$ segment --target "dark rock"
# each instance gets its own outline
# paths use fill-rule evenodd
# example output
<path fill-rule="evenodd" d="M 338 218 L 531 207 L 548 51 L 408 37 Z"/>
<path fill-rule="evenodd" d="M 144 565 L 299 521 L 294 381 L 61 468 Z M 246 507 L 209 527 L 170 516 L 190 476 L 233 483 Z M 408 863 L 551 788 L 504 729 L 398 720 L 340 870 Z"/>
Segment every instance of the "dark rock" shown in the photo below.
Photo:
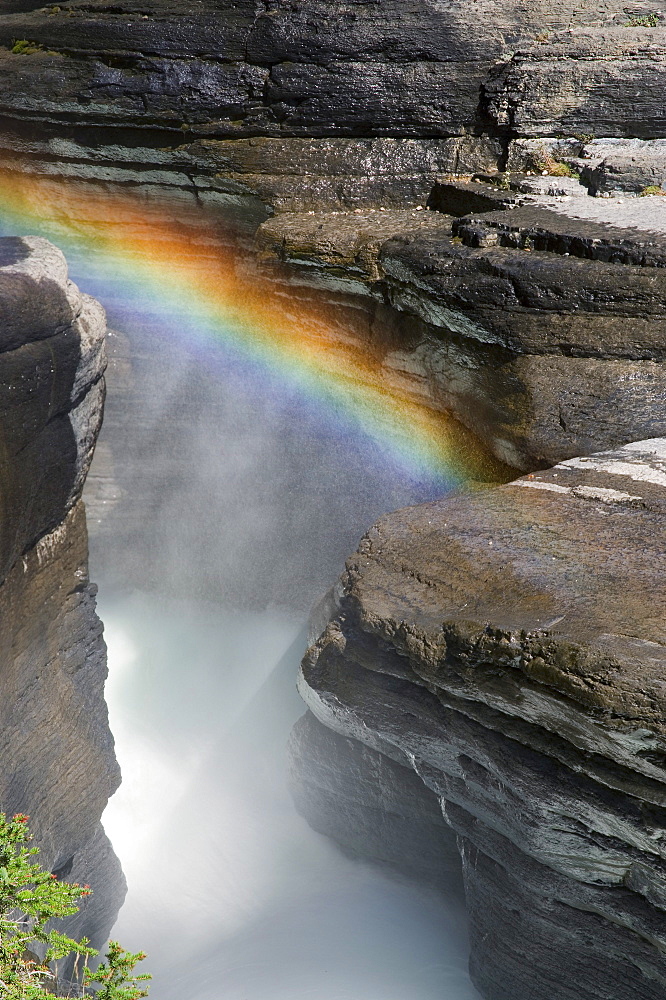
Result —
<path fill-rule="evenodd" d="M 341 12 L 322 0 L 263 6 L 248 0 L 220 4 L 216 2 L 109 5 L 100 1 L 65 3 L 58 8 L 5 16 L 0 21 L 0 43 L 10 46 L 15 38 L 32 39 L 57 55 L 18 56 L 0 65 L 0 77 L 6 78 L 5 106 L 32 108 L 34 113 L 63 116 L 79 105 L 80 114 L 92 117 L 123 115 L 154 122 L 173 119 L 192 124 L 214 121 L 217 135 L 453 136 L 473 131 L 479 120 L 479 92 L 490 68 L 520 40 L 577 23 L 596 23 L 613 9 L 608 0 L 596 3 L 590 12 L 581 12 L 573 0 L 556 5 L 550 0 L 514 5 L 502 12 L 486 1 L 475 4 L 473 33 L 468 5 L 458 0 L 443 5 L 420 0 L 408 10 L 397 0 L 382 4 L 362 0 Z M 20 105 L 17 77 L 32 84 Z M 57 79 L 62 100 L 58 109 L 49 89 Z"/>
<path fill-rule="evenodd" d="M 452 231 L 468 246 L 501 246 L 524 250 L 543 251 L 565 257 L 575 257 L 583 260 L 650 268 L 666 268 L 666 234 L 654 233 L 623 229 L 606 224 L 582 220 L 541 208 L 527 208 L 523 207 L 509 213 L 488 212 L 481 218 L 468 218 L 454 222 Z M 641 272 L 614 269 L 613 273 L 622 282 Z M 626 290 L 618 288 L 617 301 L 624 301 Z M 580 273 L 590 277 L 587 268 Z"/>
<path fill-rule="evenodd" d="M 98 946 L 105 942 L 125 892 L 122 872 L 100 826 L 101 813 L 120 780 L 104 700 L 106 653 L 95 605 L 96 588 L 88 580 L 86 519 L 80 496 L 101 421 L 105 369 L 103 309 L 69 281 L 63 255 L 45 240 L 30 237 L 0 241 L 0 413 L 3 431 L 0 464 L 2 527 L 0 538 L 0 660 L 1 667 L 0 796 L 3 811 L 27 813 L 40 852 L 39 861 L 46 869 L 61 871 L 62 877 L 91 884 L 98 893 L 66 927 L 89 938 Z"/>
<path fill-rule="evenodd" d="M 213 168 L 217 176 L 255 191 L 265 204 L 277 211 L 338 210 L 379 207 L 394 208 L 425 204 L 439 174 L 471 173 L 475 170 L 496 168 L 501 155 L 500 144 L 488 137 L 461 137 L 448 139 L 397 139 L 383 138 L 361 139 L 324 138 L 320 140 L 263 138 L 228 140 L 203 140 L 189 144 L 179 152 L 199 167 L 203 163 Z"/>
<path fill-rule="evenodd" d="M 5 574 L 22 552 L 44 534 L 57 527 L 80 496 L 102 417 L 105 359 L 104 350 L 105 316 L 98 302 L 80 293 L 68 279 L 64 255 L 45 240 L 28 236 L 22 240 L 10 240 L 5 246 L 4 257 L 7 262 L 0 267 L 0 412 L 3 430 L 0 476 L 2 487 L 3 528 L 0 534 L 0 576 Z"/>
<path fill-rule="evenodd" d="M 354 295 L 356 308 L 381 319 L 387 333 L 379 337 L 377 320 L 355 333 L 381 357 L 385 377 L 407 394 L 455 417 L 510 467 L 526 469 L 547 465 L 567 457 L 666 432 L 661 403 L 666 389 L 664 362 L 664 242 L 662 236 L 582 221 L 542 209 L 525 207 L 453 220 L 439 213 L 408 211 L 280 215 L 261 226 L 255 243 L 265 266 L 276 260 L 287 268 L 275 276 L 293 290 L 308 284 L 337 296 Z M 448 185 L 449 197 L 455 198 L 459 185 Z M 489 192 L 488 205 L 498 195 Z"/>
<path fill-rule="evenodd" d="M 510 62 L 498 68 L 484 84 L 487 112 L 496 125 L 510 129 L 515 136 L 627 136 L 649 139 L 663 135 L 666 128 L 666 115 L 659 95 L 664 84 L 666 66 L 663 28 L 630 28 L 620 26 L 609 28 L 584 27 L 551 36 L 538 44 L 518 48 Z"/>
<path fill-rule="evenodd" d="M 439 181 L 433 186 L 427 202 L 427 208 L 453 216 L 464 216 L 477 212 L 488 212 L 512 207 L 515 201 L 508 192 L 477 183 L 450 180 Z"/>

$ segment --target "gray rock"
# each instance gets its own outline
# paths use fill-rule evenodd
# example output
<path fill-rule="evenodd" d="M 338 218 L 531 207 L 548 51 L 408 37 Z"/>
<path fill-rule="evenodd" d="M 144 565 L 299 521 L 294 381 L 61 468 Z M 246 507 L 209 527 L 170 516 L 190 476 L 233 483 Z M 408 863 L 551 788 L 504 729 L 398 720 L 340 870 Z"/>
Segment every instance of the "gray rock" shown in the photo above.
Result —
<path fill-rule="evenodd" d="M 633 152 L 606 157 L 600 164 L 585 174 L 592 194 L 610 193 L 614 194 L 626 192 L 640 195 L 646 188 L 653 187 L 661 188 L 666 182 L 666 144 L 657 150 L 637 150 Z"/>
<path fill-rule="evenodd" d="M 365 538 L 342 579 L 337 614 L 303 661 L 300 690 L 309 708 L 324 725 L 415 771 L 441 799 L 443 814 L 459 838 L 471 925 L 473 978 L 488 1000 L 545 1000 L 549 996 L 657 1000 L 665 986 L 663 909 L 666 898 L 666 764 L 662 677 L 666 656 L 663 538 L 666 514 L 666 441 L 659 439 L 568 462 L 509 484 L 397 512 L 380 520 Z M 362 797 L 364 784 L 352 770 L 348 785 Z M 561 977 L 564 948 L 575 978 Z"/>
<path fill-rule="evenodd" d="M 88 578 L 86 517 L 80 497 L 101 420 L 105 369 L 104 337 L 106 326 L 103 309 L 68 280 L 64 255 L 43 238 L 0 239 L 0 413 L 3 431 L 0 483 L 3 528 L 0 536 L 0 659 L 1 670 L 0 797 L 3 811 L 28 813 L 42 866 L 94 887 L 98 893 L 66 926 L 73 933 L 88 936 L 96 947 L 104 944 L 125 892 L 120 866 L 100 827 L 101 813 L 120 780 L 104 700 L 106 652 L 95 608 L 96 589 Z"/>
<path fill-rule="evenodd" d="M 22 552 L 44 534 L 57 527 L 80 496 L 102 416 L 106 359 L 104 351 L 105 317 L 100 304 L 83 294 L 69 281 L 63 253 L 39 237 L 0 241 L 0 414 L 3 426 L 3 452 L 0 462 L 0 479 L 4 501 L 4 526 L 0 542 L 0 577 L 4 575 Z"/>
<path fill-rule="evenodd" d="M 422 880 L 451 894 L 460 895 L 462 891 L 460 858 L 455 837 L 443 816 L 437 796 L 423 784 L 413 770 L 396 763 L 357 740 L 342 737 L 324 726 L 308 711 L 293 728 L 289 742 L 290 788 L 296 806 L 314 828 L 334 839 L 347 854 L 387 866 Z"/>
<path fill-rule="evenodd" d="M 500 67 L 484 84 L 488 114 L 497 125 L 511 130 L 514 136 L 527 137 L 555 136 L 622 137 L 628 136 L 646 139 L 663 136 L 666 125 L 660 94 L 666 69 L 663 27 L 649 28 L 629 28 L 619 26 L 610 28 L 584 27 L 564 33 L 557 33 L 538 44 L 518 48 L 511 61 Z"/>

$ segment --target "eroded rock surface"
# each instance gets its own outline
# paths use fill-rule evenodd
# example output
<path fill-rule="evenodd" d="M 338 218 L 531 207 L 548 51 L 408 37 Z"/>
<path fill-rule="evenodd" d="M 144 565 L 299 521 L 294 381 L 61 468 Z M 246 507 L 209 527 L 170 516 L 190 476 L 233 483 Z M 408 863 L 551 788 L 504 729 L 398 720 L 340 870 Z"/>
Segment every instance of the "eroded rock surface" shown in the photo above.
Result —
<path fill-rule="evenodd" d="M 325 0 L 212 2 L 72 2 L 26 13 L 28 1 L 15 0 L 0 21 L 0 102 L 3 178 L 51 178 L 51 201 L 69 179 L 89 190 L 93 227 L 100 189 L 113 216 L 126 192 L 139 187 L 144 206 L 169 197 L 220 221 L 218 240 L 253 245 L 287 312 L 295 299 L 316 302 L 339 354 L 361 348 L 379 360 L 382 383 L 436 412 L 449 414 L 490 446 L 498 460 L 532 475 L 510 484 L 391 515 L 368 534 L 342 583 L 338 611 L 304 663 L 301 691 L 315 715 L 299 725 L 293 741 L 298 803 L 311 821 L 352 851 L 450 878 L 451 842 L 439 815 L 458 838 L 472 928 L 474 980 L 489 1000 L 660 1000 L 664 992 L 664 859 L 663 604 L 664 452 L 655 436 L 664 434 L 664 203 L 654 192 L 664 186 L 663 14 L 644 2 L 625 9 L 609 2 L 419 0 L 414 4 L 357 1 L 334 9 Z M 66 480 L 32 541 L 77 497 L 72 462 Z"/>
<path fill-rule="evenodd" d="M 634 116 L 653 110 L 649 95 L 636 103 L 633 90 L 650 95 L 661 70 L 660 30 L 626 28 L 611 0 L 581 6 L 573 0 L 509 0 L 502 4 L 476 0 L 472 8 L 462 0 L 422 0 L 406 9 L 403 3 L 360 0 L 334 11 L 326 0 L 301 0 L 297 3 L 261 0 L 107 4 L 75 1 L 26 12 L 23 2 L 0 18 L 0 82 L 4 160 L 28 156 L 28 169 L 47 174 L 96 178 L 171 190 L 223 210 L 343 208 L 420 203 L 436 175 L 498 169 L 517 135 L 549 135 L 566 128 L 583 132 L 591 115 L 566 113 L 599 87 L 598 76 L 611 81 L 594 117 L 596 135 L 619 135 L 629 122 L 618 123 L 612 81 L 631 80 L 620 96 Z M 562 95 L 555 114 L 542 121 L 536 110 L 553 90 L 553 64 L 565 49 L 573 69 L 554 86 Z M 12 51 L 17 39 L 32 43 L 28 51 Z M 591 41 L 579 59 L 583 36 Z"/>
<path fill-rule="evenodd" d="M 661 438 L 569 462 L 508 484 L 397 512 L 378 521 L 350 560 L 337 592 L 337 613 L 304 659 L 299 689 L 310 709 L 325 726 L 413 770 L 440 799 L 444 817 L 458 836 L 471 923 L 473 979 L 488 999 L 545 1000 L 549 997 L 658 1000 L 666 982 L 664 946 L 666 791 L 663 675 L 666 662 L 663 541 L 666 513 L 666 443 Z M 353 799 L 358 771 L 348 768 L 348 793 Z M 562 954 L 575 975 L 562 977 Z"/>
<path fill-rule="evenodd" d="M 0 730 L 0 808 L 7 813 L 29 813 L 42 864 L 65 878 L 90 884 L 96 893 L 70 922 L 72 932 L 89 937 L 96 946 L 104 943 L 124 895 L 124 878 L 100 823 L 101 813 L 120 780 L 103 696 L 107 656 L 95 607 L 96 588 L 88 578 L 86 520 L 80 496 L 101 421 L 104 392 L 104 312 L 98 302 L 80 293 L 68 278 L 64 255 L 44 239 L 0 239 L 0 375 L 2 532 L 0 538 L 0 680 L 2 715 Z"/>
<path fill-rule="evenodd" d="M 499 461 L 522 471 L 665 432 L 661 277 L 661 251 L 631 231 L 625 216 L 609 235 L 601 223 L 575 223 L 573 207 L 594 194 L 640 194 L 665 182 L 658 84 L 664 65 L 662 14 L 609 3 L 475 2 L 421 0 L 414 7 L 358 1 L 336 12 L 319 0 L 283 2 L 106 4 L 71 2 L 0 17 L 1 155 L 7 178 L 30 174 L 89 187 L 91 203 L 140 187 L 142 204 L 168 199 L 219 220 L 217 239 L 249 243 L 256 232 L 260 255 L 287 263 L 278 280 L 293 288 L 333 287 L 339 314 L 371 316 L 361 340 L 364 350 L 383 324 L 387 379 L 403 384 L 409 397 L 451 415 L 490 446 Z M 505 213 L 524 201 L 544 206 L 559 199 L 571 201 L 571 217 L 522 219 L 520 239 L 505 235 L 517 227 Z M 427 205 L 446 216 L 469 217 L 461 228 L 409 220 L 410 213 Z M 482 171 L 486 185 L 451 182 Z M 16 38 L 31 42 L 30 50 L 14 51 Z M 370 211 L 385 209 L 383 220 L 367 218 Z"/>

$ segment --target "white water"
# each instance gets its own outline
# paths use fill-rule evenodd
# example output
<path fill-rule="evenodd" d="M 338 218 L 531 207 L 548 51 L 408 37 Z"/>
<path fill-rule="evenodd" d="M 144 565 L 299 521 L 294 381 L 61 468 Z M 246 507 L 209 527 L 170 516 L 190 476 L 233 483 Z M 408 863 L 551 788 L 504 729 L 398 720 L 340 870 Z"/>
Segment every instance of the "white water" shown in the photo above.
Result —
<path fill-rule="evenodd" d="M 280 614 L 243 614 L 171 603 L 155 596 L 134 595 L 100 603 L 109 649 L 108 702 L 124 782 L 105 813 L 104 822 L 125 869 L 131 891 L 113 933 L 126 947 L 147 950 L 155 1000 L 474 1000 L 478 997 L 467 976 L 465 918 L 459 903 L 444 901 L 439 894 L 342 855 L 327 839 L 313 832 L 294 810 L 285 786 L 284 747 L 291 726 L 302 710 L 293 684 L 303 640 L 298 622 Z"/>

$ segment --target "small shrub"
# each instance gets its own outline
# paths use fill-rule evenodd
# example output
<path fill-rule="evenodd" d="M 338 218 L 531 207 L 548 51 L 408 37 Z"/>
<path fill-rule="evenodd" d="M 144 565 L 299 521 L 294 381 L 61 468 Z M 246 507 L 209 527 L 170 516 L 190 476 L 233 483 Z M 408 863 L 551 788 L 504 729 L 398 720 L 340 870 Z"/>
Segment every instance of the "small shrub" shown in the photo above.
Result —
<path fill-rule="evenodd" d="M 27 825 L 28 817 L 20 813 L 9 819 L 0 812 L 0 980 L 2 1000 L 53 1000 L 54 992 L 62 995 L 63 988 L 73 987 L 75 996 L 86 996 L 88 983 L 103 983 L 102 989 L 95 994 L 102 1000 L 137 1000 L 148 993 L 136 984 L 151 978 L 132 974 L 134 965 L 146 956 L 126 952 L 115 942 L 111 943 L 104 963 L 93 973 L 87 969 L 89 958 L 97 954 L 86 938 L 77 941 L 48 926 L 52 920 L 75 914 L 78 910 L 78 900 L 91 894 L 90 887 L 60 881 L 54 874 L 44 870 L 34 859 L 39 852 L 37 848 L 28 846 L 31 839 Z M 72 955 L 76 955 L 75 976 L 83 959 L 84 984 L 64 984 L 58 979 L 57 962 Z M 41 946 L 45 958 L 41 961 L 34 951 Z"/>
<path fill-rule="evenodd" d="M 146 958 L 145 954 L 140 952 L 133 954 L 124 950 L 118 942 L 111 941 L 106 955 L 107 963 L 101 963 L 95 972 L 85 969 L 85 981 L 86 985 L 92 982 L 101 984 L 101 988 L 94 994 L 95 1000 L 138 1000 L 148 995 L 148 990 L 138 985 L 151 979 L 150 975 L 135 975 L 133 971 L 136 963 Z"/>
<path fill-rule="evenodd" d="M 580 175 L 566 163 L 556 160 L 548 149 L 541 147 L 542 148 L 532 151 L 529 155 L 525 170 L 530 170 L 536 173 L 559 177 L 570 177 L 578 179 Z"/>
<path fill-rule="evenodd" d="M 625 27 L 657 27 L 660 23 L 660 14 L 652 13 L 650 14 L 633 16 L 623 23 Z"/>
<path fill-rule="evenodd" d="M 580 175 L 579 173 L 564 162 L 554 161 L 549 171 L 550 175 L 558 177 L 569 177 L 579 179 Z"/>
<path fill-rule="evenodd" d="M 642 189 L 640 193 L 640 197 L 654 196 L 657 195 L 662 196 L 666 195 L 666 192 L 658 185 L 650 185 Z"/>

